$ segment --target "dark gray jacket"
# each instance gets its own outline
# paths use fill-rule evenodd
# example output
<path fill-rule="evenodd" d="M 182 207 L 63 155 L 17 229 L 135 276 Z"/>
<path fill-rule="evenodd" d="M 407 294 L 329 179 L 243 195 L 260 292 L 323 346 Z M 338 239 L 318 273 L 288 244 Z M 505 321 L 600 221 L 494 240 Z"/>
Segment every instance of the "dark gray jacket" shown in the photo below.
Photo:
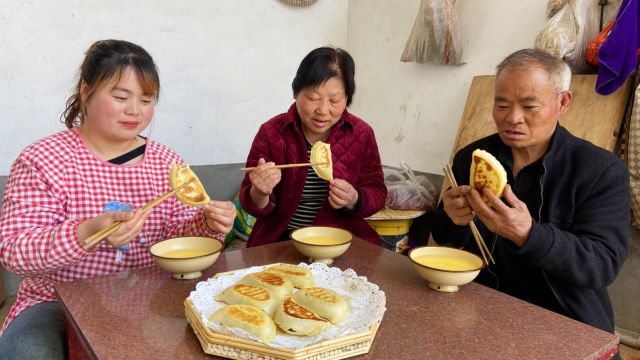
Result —
<path fill-rule="evenodd" d="M 533 269 L 540 269 L 544 280 L 539 291 L 553 296 L 559 307 L 556 311 L 577 320 L 612 333 L 614 326 L 612 308 L 606 287 L 614 281 L 628 253 L 628 232 L 630 224 L 630 200 L 629 177 L 626 164 L 611 153 L 571 134 L 558 124 L 548 151 L 543 158 L 544 172 L 540 180 L 541 204 L 540 209 L 529 209 L 530 213 L 537 212 L 538 223 L 534 221 L 528 241 L 520 248 L 488 231 L 477 218 L 476 221 L 488 246 L 493 252 L 496 263 L 502 262 L 503 277 L 513 282 L 527 275 L 517 273 L 519 266 L 508 266 L 523 261 Z M 433 238 L 440 244 L 460 246 L 477 253 L 477 248 L 468 227 L 460 227 L 453 224 L 444 211 L 441 204 L 437 212 L 433 228 Z M 494 134 L 473 143 L 460 150 L 454 158 L 453 170 L 459 184 L 468 184 L 472 151 L 481 148 L 495 155 L 504 145 L 498 135 Z M 476 281 L 491 286 L 488 280 L 493 275 L 490 268 L 484 269 Z"/>

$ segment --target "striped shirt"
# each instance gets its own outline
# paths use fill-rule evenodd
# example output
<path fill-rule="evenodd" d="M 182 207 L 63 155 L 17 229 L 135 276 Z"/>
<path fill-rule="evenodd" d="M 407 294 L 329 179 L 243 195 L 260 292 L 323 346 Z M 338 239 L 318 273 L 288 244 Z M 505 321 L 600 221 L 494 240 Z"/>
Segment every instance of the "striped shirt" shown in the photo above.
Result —
<path fill-rule="evenodd" d="M 84 250 L 77 236 L 77 228 L 80 223 L 101 214 L 105 203 L 115 200 L 130 203 L 137 209 L 169 190 L 168 172 L 171 162 L 183 163 L 182 159 L 170 149 L 154 141 L 148 141 L 143 160 L 136 164 L 114 165 L 97 158 L 89 149 L 76 129 L 68 129 L 41 140 L 25 148 L 12 165 L 5 190 L 0 221 L 0 260 L 6 269 L 24 277 L 18 292 L 16 302 L 9 312 L 0 334 L 19 313 L 37 303 L 56 300 L 52 284 L 89 278 L 132 269 L 153 266 L 154 260 L 148 249 L 153 244 L 167 238 L 190 235 L 215 237 L 223 242 L 224 234 L 210 232 L 202 211 L 182 204 L 172 197 L 155 207 L 146 219 L 143 227 L 137 238 L 129 243 L 129 249 L 117 257 L 118 250 L 105 241 L 90 250 Z"/>
<path fill-rule="evenodd" d="M 287 227 L 287 231 L 299 228 L 312 225 L 317 214 L 319 212 L 327 198 L 328 190 L 328 184 L 326 180 L 320 178 L 310 165 L 307 171 L 307 175 L 301 199 Z M 306 140 L 308 158 L 310 159 L 312 145 Z"/>

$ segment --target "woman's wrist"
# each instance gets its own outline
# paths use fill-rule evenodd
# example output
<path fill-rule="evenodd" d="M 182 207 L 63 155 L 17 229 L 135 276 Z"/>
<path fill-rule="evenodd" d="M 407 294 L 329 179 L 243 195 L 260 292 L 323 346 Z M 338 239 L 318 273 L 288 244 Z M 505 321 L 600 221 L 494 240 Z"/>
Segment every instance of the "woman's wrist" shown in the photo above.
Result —
<path fill-rule="evenodd" d="M 251 198 L 256 207 L 261 209 L 268 205 L 270 196 L 271 195 L 262 193 L 261 191 L 254 186 L 252 186 L 250 192 Z"/>

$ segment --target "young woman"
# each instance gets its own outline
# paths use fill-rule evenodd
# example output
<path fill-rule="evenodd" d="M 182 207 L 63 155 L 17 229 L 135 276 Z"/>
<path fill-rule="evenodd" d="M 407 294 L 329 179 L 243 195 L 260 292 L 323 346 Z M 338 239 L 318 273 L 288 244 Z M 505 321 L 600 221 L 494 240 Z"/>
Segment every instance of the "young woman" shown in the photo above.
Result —
<path fill-rule="evenodd" d="M 169 190 L 169 168 L 172 163 L 183 163 L 182 159 L 168 147 L 139 135 L 150 123 L 159 94 L 159 77 L 152 57 L 140 46 L 121 40 L 105 40 L 94 43 L 88 50 L 81 66 L 75 94 L 68 99 L 64 117 L 67 129 L 36 142 L 22 151 L 12 166 L 5 190 L 0 221 L 0 246 L 2 267 L 24 277 L 13 306 L 3 326 L 0 338 L 0 357 L 22 359 L 64 359 L 66 350 L 62 315 L 53 290 L 53 283 L 77 280 L 154 265 L 148 248 L 158 241 L 173 237 L 190 235 L 211 237 L 213 241 L 222 241 L 231 228 L 235 214 L 235 206 L 230 202 L 212 201 L 202 209 L 190 208 L 172 197 L 148 212 L 105 211 L 105 204 L 114 201 L 127 203 L 135 210 Z M 115 221 L 124 221 L 119 229 L 91 249 L 84 250 L 84 240 Z"/>
<path fill-rule="evenodd" d="M 254 139 L 247 161 L 247 166 L 258 166 L 246 175 L 241 187 L 240 198 L 243 208 L 257 218 L 246 246 L 255 246 L 288 239 L 290 230 L 311 225 L 335 226 L 349 230 L 358 238 L 378 244 L 381 237 L 363 220 L 384 206 L 387 191 L 385 186 L 379 153 L 373 130 L 367 123 L 347 111 L 347 106 L 351 103 L 355 89 L 355 66 L 352 58 L 345 50 L 327 47 L 321 47 L 312 51 L 302 60 L 292 85 L 295 102 L 286 113 L 276 116 L 262 125 Z M 275 169 L 274 164 L 300 163 L 309 162 L 311 145 L 317 141 L 322 141 L 331 145 L 334 179 L 330 182 L 320 179 L 311 167 L 305 168 Z"/>

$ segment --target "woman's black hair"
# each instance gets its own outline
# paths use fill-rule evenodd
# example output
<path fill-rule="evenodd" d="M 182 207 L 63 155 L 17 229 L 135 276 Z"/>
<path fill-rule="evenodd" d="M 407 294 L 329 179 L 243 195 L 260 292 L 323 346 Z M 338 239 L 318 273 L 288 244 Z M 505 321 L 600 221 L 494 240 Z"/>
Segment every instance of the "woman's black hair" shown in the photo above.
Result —
<path fill-rule="evenodd" d="M 355 65 L 352 57 L 348 52 L 339 48 L 325 47 L 321 47 L 311 51 L 302 61 L 300 64 L 292 84 L 293 94 L 295 98 L 303 89 L 310 87 L 315 88 L 333 77 L 337 77 L 341 79 L 344 85 L 347 98 L 347 107 L 351 103 L 355 89 L 355 82 L 354 78 L 355 72 Z"/>
<path fill-rule="evenodd" d="M 117 82 L 124 71 L 130 69 L 135 72 L 139 79 L 144 93 L 158 100 L 160 89 L 160 83 L 157 68 L 150 54 L 140 46 L 127 41 L 119 40 L 101 40 L 92 44 L 87 51 L 79 72 L 79 77 L 74 93 L 67 101 L 65 110 L 62 115 L 62 120 L 69 129 L 84 122 L 86 118 L 85 108 L 86 104 L 83 104 L 81 91 L 83 82 L 88 88 L 88 100 L 100 86 L 115 78 Z"/>

